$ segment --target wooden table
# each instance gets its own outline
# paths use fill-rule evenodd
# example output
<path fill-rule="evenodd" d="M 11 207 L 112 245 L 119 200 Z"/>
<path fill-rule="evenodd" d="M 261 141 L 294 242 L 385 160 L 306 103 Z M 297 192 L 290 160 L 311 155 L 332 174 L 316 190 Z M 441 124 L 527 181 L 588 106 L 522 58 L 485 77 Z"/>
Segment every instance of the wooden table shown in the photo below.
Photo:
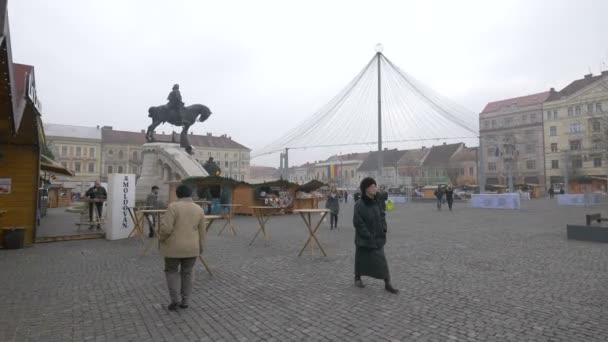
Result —
<path fill-rule="evenodd" d="M 210 232 L 211 226 L 215 220 L 223 218 L 221 215 L 205 215 L 205 218 L 208 223 L 207 224 L 206 229 L 207 233 L 209 230 Z"/>
<path fill-rule="evenodd" d="M 133 237 L 136 233 L 140 237 L 141 241 L 145 244 L 144 223 L 141 221 L 147 217 L 144 213 L 139 219 L 137 215 L 139 211 L 150 209 L 153 207 L 145 207 L 128 207 L 129 214 L 134 224 L 133 228 L 129 235 L 129 238 Z"/>
<path fill-rule="evenodd" d="M 222 233 L 228 225 L 231 229 L 233 236 L 236 236 L 236 230 L 232 222 L 232 221 L 234 214 L 234 208 L 242 207 L 242 205 L 240 204 L 222 204 L 221 207 L 229 210 L 225 214 L 223 209 L 222 211 L 222 215 L 226 220 L 226 222 L 220 231 L 219 230 L 218 237 Z"/>
<path fill-rule="evenodd" d="M 154 239 L 156 239 L 160 244 L 159 235 L 161 215 L 165 213 L 167 209 L 143 209 L 138 211 L 144 215 L 149 214 L 155 217 L 154 222 Z M 143 255 L 147 255 L 146 254 L 154 242 L 154 240 L 147 246 L 146 246 L 144 250 Z"/>
<path fill-rule="evenodd" d="M 97 225 L 101 230 L 101 226 L 106 222 L 103 218 L 104 212 L 106 208 L 102 207 L 102 212 L 101 217 L 97 209 L 96 203 L 104 203 L 107 201 L 104 199 L 93 199 L 85 198 L 80 201 L 87 204 L 81 213 L 80 222 L 77 222 L 78 229 L 80 229 L 80 226 L 84 226 L 88 225 L 91 227 Z M 90 206 L 93 206 L 93 221 L 89 216 Z M 89 220 L 85 220 L 86 217 Z"/>
<path fill-rule="evenodd" d="M 259 223 L 259 228 L 258 230 L 249 244 L 251 246 L 261 231 L 264 236 L 266 242 L 270 242 L 270 236 L 266 231 L 265 226 L 268 221 L 270 217 L 270 214 L 275 213 L 283 209 L 283 208 L 272 207 L 266 206 L 251 206 L 248 208 L 252 209 Z"/>
<path fill-rule="evenodd" d="M 294 213 L 299 213 L 306 225 L 309 233 L 308 238 L 302 249 L 298 255 L 300 257 L 310 242 L 311 251 L 311 255 L 312 254 L 314 246 L 312 242 L 316 243 L 324 257 L 327 256 L 321 245 L 315 235 L 317 231 L 327 214 L 331 211 L 327 209 L 300 209 L 298 210 L 293 210 Z M 313 229 L 312 225 L 313 223 L 311 214 L 321 214 L 319 220 Z"/>

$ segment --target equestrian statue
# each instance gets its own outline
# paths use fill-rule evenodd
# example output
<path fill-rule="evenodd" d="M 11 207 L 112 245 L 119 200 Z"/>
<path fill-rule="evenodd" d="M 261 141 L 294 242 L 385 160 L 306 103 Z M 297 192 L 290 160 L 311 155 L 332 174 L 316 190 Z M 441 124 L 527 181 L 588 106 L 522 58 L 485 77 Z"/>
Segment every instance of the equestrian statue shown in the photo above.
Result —
<path fill-rule="evenodd" d="M 193 149 L 188 140 L 188 129 L 196 122 L 197 118 L 201 122 L 206 121 L 212 113 L 207 106 L 200 104 L 195 104 L 188 106 L 184 106 L 178 84 L 175 84 L 167 99 L 168 103 L 160 106 L 150 107 L 148 111 L 148 116 L 152 119 L 152 123 L 148 128 L 146 135 L 146 142 L 155 142 L 154 133 L 155 128 L 161 124 L 167 122 L 173 125 L 182 127 L 182 131 L 180 135 L 180 146 L 186 149 L 189 154 L 193 154 Z"/>

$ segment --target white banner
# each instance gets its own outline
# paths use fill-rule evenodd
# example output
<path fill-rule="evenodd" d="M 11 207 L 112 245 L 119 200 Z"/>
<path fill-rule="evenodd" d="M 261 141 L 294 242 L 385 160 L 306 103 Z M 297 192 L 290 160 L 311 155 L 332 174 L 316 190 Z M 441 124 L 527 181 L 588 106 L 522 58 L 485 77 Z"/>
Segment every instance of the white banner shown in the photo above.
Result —
<path fill-rule="evenodd" d="M 135 206 L 135 174 L 110 174 L 108 184 L 108 199 L 107 204 L 108 212 L 105 227 L 106 239 L 111 240 L 124 239 L 128 237 L 133 227 L 133 223 L 127 208 Z"/>
<path fill-rule="evenodd" d="M 599 204 L 602 198 L 602 194 L 594 193 L 588 194 L 569 194 L 557 195 L 558 205 L 563 206 L 581 206 Z"/>
<path fill-rule="evenodd" d="M 390 196 L 389 195 L 388 200 L 390 200 L 397 204 L 405 204 L 409 202 L 409 198 L 406 196 Z"/>
<path fill-rule="evenodd" d="M 471 194 L 471 206 L 474 208 L 501 209 L 521 209 L 520 195 L 517 193 L 511 193 L 507 194 Z"/>

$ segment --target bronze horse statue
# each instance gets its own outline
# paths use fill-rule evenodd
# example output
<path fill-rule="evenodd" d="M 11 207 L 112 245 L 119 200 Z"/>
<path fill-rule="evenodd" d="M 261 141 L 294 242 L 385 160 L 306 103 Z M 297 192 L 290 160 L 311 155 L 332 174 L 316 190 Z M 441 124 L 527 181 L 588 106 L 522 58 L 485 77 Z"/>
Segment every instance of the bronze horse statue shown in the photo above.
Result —
<path fill-rule="evenodd" d="M 212 113 L 207 106 L 200 104 L 194 104 L 180 109 L 183 113 L 184 121 L 182 121 L 179 114 L 174 110 L 169 109 L 167 105 L 165 105 L 150 107 L 148 111 L 148 116 L 152 119 L 152 123 L 148 128 L 146 135 L 146 142 L 155 142 L 154 135 L 154 131 L 157 126 L 163 123 L 167 122 L 173 125 L 183 127 L 180 137 L 180 146 L 185 148 L 188 153 L 192 154 L 192 147 L 188 140 L 188 130 L 196 121 L 200 115 L 199 121 L 203 122 L 209 118 Z"/>

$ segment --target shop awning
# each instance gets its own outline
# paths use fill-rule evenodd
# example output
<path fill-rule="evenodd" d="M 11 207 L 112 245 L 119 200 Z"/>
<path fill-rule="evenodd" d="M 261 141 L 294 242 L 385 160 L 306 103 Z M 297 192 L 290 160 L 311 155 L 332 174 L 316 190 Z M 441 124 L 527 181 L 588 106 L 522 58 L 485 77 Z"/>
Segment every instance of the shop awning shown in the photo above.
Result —
<path fill-rule="evenodd" d="M 61 165 L 57 164 L 49 158 L 41 155 L 40 170 L 45 172 L 52 173 L 60 175 L 70 176 L 70 177 L 74 176 L 74 173 L 69 170 Z"/>

